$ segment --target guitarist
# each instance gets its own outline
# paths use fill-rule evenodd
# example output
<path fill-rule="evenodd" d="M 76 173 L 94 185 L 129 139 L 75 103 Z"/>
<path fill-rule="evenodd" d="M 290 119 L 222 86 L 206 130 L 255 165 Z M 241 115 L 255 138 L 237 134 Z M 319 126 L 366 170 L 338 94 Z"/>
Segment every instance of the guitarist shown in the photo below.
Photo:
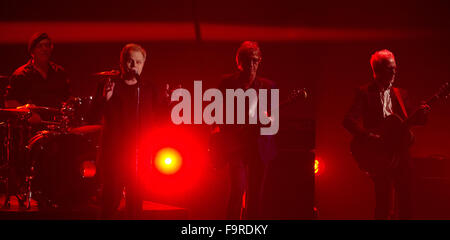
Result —
<path fill-rule="evenodd" d="M 230 185 L 230 193 L 227 210 L 227 219 L 238 219 L 245 218 L 250 219 L 261 218 L 260 211 L 261 196 L 267 164 L 275 153 L 273 136 L 260 136 L 259 124 L 236 124 L 236 119 L 234 124 L 230 125 L 224 124 L 215 126 L 215 131 L 219 130 L 223 137 L 220 148 L 222 154 L 218 157 L 226 160 L 229 166 Z M 222 78 L 219 88 L 225 96 L 225 89 L 241 89 L 245 90 L 252 88 L 258 91 L 258 89 L 270 89 L 275 88 L 274 82 L 256 75 L 261 59 L 261 52 L 257 43 L 250 41 L 244 41 L 238 50 L 236 56 L 236 61 L 238 69 L 236 73 L 227 75 Z M 246 113 L 250 113 L 256 104 L 246 102 Z M 242 211 L 243 202 L 244 191 L 245 193 L 245 209 Z M 235 100 L 235 112 L 237 108 Z M 236 117 L 236 111 L 234 115 Z"/>
<path fill-rule="evenodd" d="M 358 141 L 370 141 L 380 143 L 385 141 L 377 130 L 382 126 L 385 119 L 392 115 L 396 115 L 401 119 L 405 119 L 412 113 L 412 109 L 408 102 L 407 96 L 405 91 L 392 86 L 394 82 L 396 73 L 396 62 L 393 53 L 385 49 L 374 53 L 370 61 L 373 73 L 373 81 L 357 89 L 354 101 L 344 119 L 343 125 L 354 137 Z M 411 217 L 411 185 L 412 181 L 410 156 L 408 147 L 393 150 L 394 154 L 390 155 L 386 158 L 395 158 L 399 161 L 391 161 L 396 163 L 384 168 L 374 168 L 378 170 L 367 171 L 374 183 L 376 201 L 375 214 L 375 219 L 388 219 L 392 216 L 394 203 L 396 199 L 398 203 L 398 213 L 400 218 L 407 219 Z M 424 104 L 420 107 L 412 125 L 424 125 L 426 121 L 426 117 L 429 111 L 429 106 Z M 387 163 L 391 159 L 386 159 Z M 380 146 L 385 147 L 381 143 Z"/>

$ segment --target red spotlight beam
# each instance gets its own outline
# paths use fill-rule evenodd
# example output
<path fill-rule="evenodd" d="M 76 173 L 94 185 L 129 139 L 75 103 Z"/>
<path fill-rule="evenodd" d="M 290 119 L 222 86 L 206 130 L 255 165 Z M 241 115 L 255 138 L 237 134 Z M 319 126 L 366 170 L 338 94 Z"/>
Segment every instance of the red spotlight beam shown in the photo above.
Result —
<path fill-rule="evenodd" d="M 206 41 L 230 41 L 250 39 L 261 41 L 359 41 L 389 39 L 406 39 L 410 38 L 431 36 L 431 32 L 416 30 L 415 31 L 388 29 L 374 29 L 366 28 L 362 29 L 348 28 L 330 28 L 308 27 L 287 27 L 236 25 L 210 24 L 202 24 L 202 38 Z"/>
<path fill-rule="evenodd" d="M 26 43 L 31 35 L 36 32 L 46 32 L 56 41 L 60 43 L 97 42 L 121 42 L 138 41 L 142 42 L 149 41 L 182 40 L 195 40 L 194 26 L 190 23 L 186 22 L 171 23 L 149 22 L 0 22 L 0 43 Z"/>
<path fill-rule="evenodd" d="M 195 25 L 190 22 L 0 22 L 0 43 L 26 43 L 31 35 L 35 32 L 48 32 L 53 39 L 59 43 L 104 42 L 125 42 L 136 41 L 140 42 L 153 41 L 196 41 Z M 202 23 L 200 28 L 203 41 L 240 41 L 250 39 L 260 41 L 360 41 L 388 39 L 409 39 L 432 36 L 432 31 L 427 30 L 383 29 L 326 28 L 310 27 L 288 27 L 245 25 L 234 25 Z"/>

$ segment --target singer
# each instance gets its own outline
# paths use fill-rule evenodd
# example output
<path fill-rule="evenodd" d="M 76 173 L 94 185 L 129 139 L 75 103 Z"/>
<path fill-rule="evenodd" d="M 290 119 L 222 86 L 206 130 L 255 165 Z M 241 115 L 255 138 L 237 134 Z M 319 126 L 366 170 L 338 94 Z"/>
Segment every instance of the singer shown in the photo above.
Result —
<path fill-rule="evenodd" d="M 157 116 L 162 115 L 158 111 L 163 104 L 158 104 L 162 98 L 158 97 L 157 87 L 151 81 L 145 81 L 141 76 L 147 56 L 145 49 L 139 45 L 130 43 L 123 48 L 120 55 L 120 71 L 115 71 L 103 75 L 96 92 L 90 113 L 90 123 L 103 123 L 102 149 L 99 162 L 100 178 L 103 184 L 102 205 L 102 217 L 108 219 L 121 217 L 117 210 L 124 194 L 125 200 L 126 218 L 138 218 L 142 211 L 142 187 L 140 179 L 142 166 L 146 164 L 147 149 L 141 149 L 142 144 L 140 133 L 145 132 L 155 125 Z"/>

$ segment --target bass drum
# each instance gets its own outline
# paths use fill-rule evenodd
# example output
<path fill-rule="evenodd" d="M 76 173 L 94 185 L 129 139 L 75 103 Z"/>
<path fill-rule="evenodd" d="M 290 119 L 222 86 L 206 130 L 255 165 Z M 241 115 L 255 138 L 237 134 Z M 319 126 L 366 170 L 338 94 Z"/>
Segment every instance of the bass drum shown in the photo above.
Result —
<path fill-rule="evenodd" d="M 98 147 L 88 138 L 84 134 L 70 133 L 65 133 L 50 131 L 41 131 L 30 140 L 27 147 L 29 155 L 31 174 L 31 190 L 35 199 L 37 200 L 40 206 L 60 207 L 69 208 L 77 207 L 88 204 L 95 196 L 97 191 L 96 160 L 98 155 L 97 151 Z"/>

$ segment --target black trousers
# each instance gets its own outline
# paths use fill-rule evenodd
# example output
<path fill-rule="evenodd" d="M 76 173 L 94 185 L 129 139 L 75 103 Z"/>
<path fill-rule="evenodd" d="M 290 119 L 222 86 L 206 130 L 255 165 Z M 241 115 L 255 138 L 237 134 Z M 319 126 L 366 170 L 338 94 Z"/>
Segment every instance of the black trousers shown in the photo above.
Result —
<path fill-rule="evenodd" d="M 117 218 L 117 211 L 120 205 L 124 190 L 125 190 L 125 208 L 126 218 L 138 218 L 142 213 L 143 198 L 142 190 L 139 183 L 139 172 L 137 177 L 134 171 L 136 165 L 132 163 L 133 159 L 132 157 L 129 158 L 115 159 L 108 163 L 102 165 L 102 181 L 103 185 L 102 204 L 102 218 L 108 219 Z"/>
<path fill-rule="evenodd" d="M 230 192 L 227 210 L 227 219 L 256 219 L 261 218 L 261 209 L 262 195 L 267 164 L 267 163 L 260 158 L 256 149 L 237 152 L 230 156 L 229 168 L 230 186 Z M 244 199 L 245 203 L 245 208 L 242 208 Z M 244 197 L 244 192 L 245 194 L 245 200 Z"/>
<path fill-rule="evenodd" d="M 400 219 L 411 219 L 413 215 L 412 206 L 412 197 L 413 181 L 412 168 L 409 163 L 410 157 L 406 157 L 402 159 L 402 163 L 396 168 L 374 176 L 372 178 L 374 185 L 376 202 L 375 213 L 375 219 L 393 219 L 396 215 Z"/>

